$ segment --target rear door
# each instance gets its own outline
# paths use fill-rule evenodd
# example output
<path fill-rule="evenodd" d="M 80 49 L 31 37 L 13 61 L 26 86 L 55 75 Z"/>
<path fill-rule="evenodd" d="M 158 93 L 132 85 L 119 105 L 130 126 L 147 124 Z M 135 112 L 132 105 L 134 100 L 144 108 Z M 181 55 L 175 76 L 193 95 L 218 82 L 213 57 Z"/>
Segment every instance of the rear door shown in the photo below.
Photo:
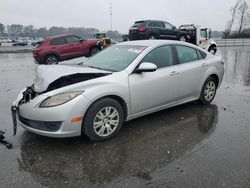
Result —
<path fill-rule="evenodd" d="M 199 50 L 187 46 L 177 45 L 175 47 L 178 59 L 179 59 L 179 66 L 178 64 L 179 75 L 180 81 L 179 79 L 178 98 L 179 100 L 191 98 L 199 95 L 201 90 L 201 81 L 205 72 L 207 68 L 207 64 L 205 59 L 201 55 L 199 51 Z"/>
<path fill-rule="evenodd" d="M 65 45 L 66 51 L 65 56 L 67 57 L 71 57 L 80 56 L 81 54 L 80 45 L 81 41 L 80 43 L 81 38 L 76 36 L 67 36 L 69 37 L 65 37 L 66 44 Z"/>
<path fill-rule="evenodd" d="M 177 97 L 177 90 L 178 80 L 177 65 L 175 65 L 171 46 L 163 46 L 155 49 L 150 52 L 145 56 L 141 62 L 150 62 L 155 64 L 159 68 L 155 72 L 133 73 L 129 77 L 130 97 L 131 101 L 131 110 L 132 114 L 135 114 L 159 107 L 167 104 L 174 103 Z"/>
<path fill-rule="evenodd" d="M 162 34 L 165 39 L 171 39 L 169 40 L 173 39 L 176 40 L 178 38 L 178 34 L 177 30 L 174 26 L 167 22 L 163 22 L 164 25 L 163 34 Z"/>
<path fill-rule="evenodd" d="M 147 26 L 148 29 L 149 27 L 149 31 L 151 34 L 155 34 L 159 35 L 158 38 L 164 38 L 164 27 L 163 22 L 159 21 L 150 21 Z"/>

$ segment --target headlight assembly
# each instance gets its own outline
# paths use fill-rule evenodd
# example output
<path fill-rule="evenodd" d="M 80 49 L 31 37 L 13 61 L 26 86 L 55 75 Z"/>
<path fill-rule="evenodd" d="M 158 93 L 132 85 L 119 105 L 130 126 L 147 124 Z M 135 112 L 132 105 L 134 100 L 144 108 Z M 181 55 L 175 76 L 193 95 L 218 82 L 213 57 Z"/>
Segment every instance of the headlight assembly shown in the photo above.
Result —
<path fill-rule="evenodd" d="M 82 93 L 84 92 L 81 91 L 70 91 L 72 92 L 68 92 L 62 93 L 49 97 L 43 101 L 40 105 L 41 108 L 46 107 L 44 108 L 48 107 L 52 107 L 61 105 L 68 102 L 69 101 L 78 96 Z"/>

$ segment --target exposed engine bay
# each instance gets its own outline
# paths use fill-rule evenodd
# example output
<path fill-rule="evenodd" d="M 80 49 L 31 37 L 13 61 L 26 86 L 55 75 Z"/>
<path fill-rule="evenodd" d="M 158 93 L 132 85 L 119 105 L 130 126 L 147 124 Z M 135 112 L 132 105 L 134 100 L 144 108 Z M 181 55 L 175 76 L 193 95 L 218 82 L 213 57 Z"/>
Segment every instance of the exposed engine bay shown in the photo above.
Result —
<path fill-rule="evenodd" d="M 79 73 L 75 74 L 63 76 L 57 79 L 48 85 L 47 90 L 46 90 L 42 92 L 36 92 L 34 88 L 34 84 L 26 89 L 22 94 L 23 94 L 23 98 L 20 100 L 19 105 L 22 104 L 26 103 L 33 99 L 37 96 L 41 94 L 45 93 L 70 85 L 93 79 L 105 76 L 110 74 L 112 73 Z"/>

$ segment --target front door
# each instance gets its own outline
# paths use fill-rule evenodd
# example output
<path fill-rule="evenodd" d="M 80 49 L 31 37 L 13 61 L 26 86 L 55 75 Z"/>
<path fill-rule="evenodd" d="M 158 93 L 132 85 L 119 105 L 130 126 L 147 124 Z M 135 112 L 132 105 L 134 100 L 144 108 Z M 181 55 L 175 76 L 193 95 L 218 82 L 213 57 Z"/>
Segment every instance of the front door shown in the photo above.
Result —
<path fill-rule="evenodd" d="M 155 72 L 133 73 L 129 77 L 130 97 L 131 101 L 131 112 L 133 115 L 142 112 L 162 106 L 167 104 L 174 103 L 177 97 L 178 79 L 178 74 L 177 65 L 175 65 L 171 46 L 163 46 L 157 48 L 153 50 L 148 54 L 147 54 L 141 62 L 150 62 L 155 64 L 159 68 Z"/>

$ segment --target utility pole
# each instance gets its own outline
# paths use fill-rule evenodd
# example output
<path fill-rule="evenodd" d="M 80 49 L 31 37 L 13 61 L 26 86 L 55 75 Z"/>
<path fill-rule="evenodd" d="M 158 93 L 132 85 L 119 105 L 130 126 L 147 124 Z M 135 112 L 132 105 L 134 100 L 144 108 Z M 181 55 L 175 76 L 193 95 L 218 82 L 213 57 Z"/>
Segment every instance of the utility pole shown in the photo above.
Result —
<path fill-rule="evenodd" d="M 112 31 L 112 0 L 110 0 L 110 31 Z"/>

